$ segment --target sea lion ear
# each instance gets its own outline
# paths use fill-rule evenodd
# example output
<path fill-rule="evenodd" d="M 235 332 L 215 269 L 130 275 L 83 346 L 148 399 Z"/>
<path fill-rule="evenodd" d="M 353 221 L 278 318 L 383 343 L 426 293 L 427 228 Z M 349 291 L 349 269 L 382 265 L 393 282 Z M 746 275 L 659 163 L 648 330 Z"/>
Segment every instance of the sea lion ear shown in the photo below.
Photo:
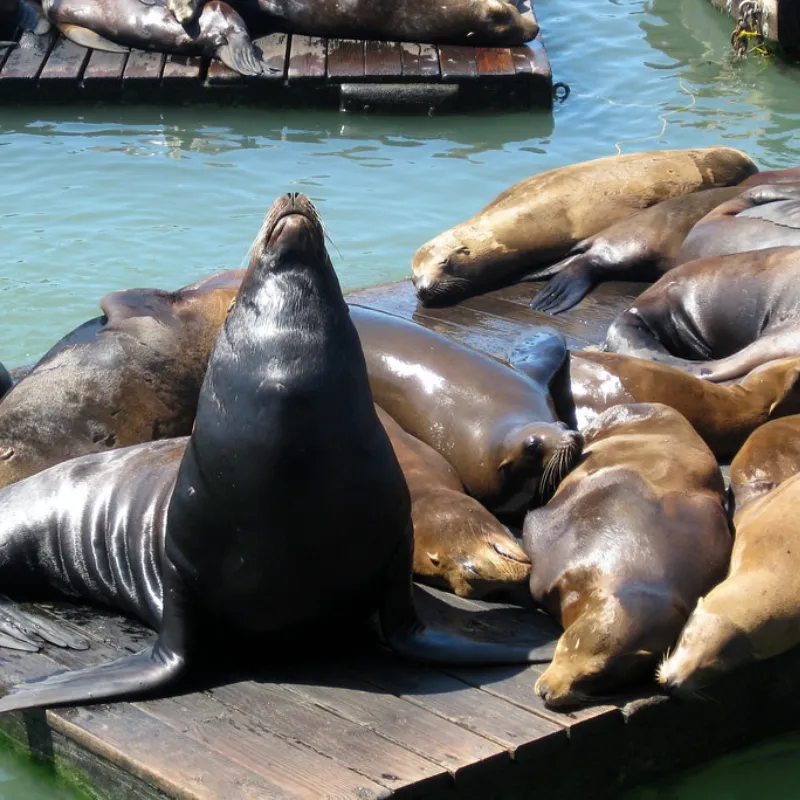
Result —
<path fill-rule="evenodd" d="M 548 387 L 564 363 L 567 357 L 567 346 L 563 335 L 555 328 L 543 326 L 536 328 L 534 333 L 518 340 L 508 354 L 507 361 L 516 370 L 526 375 L 540 385 Z"/>
<path fill-rule="evenodd" d="M 782 386 L 776 395 L 776 399 L 771 405 L 768 413 L 770 417 L 774 416 L 783 416 L 800 412 L 800 366 L 796 366 L 789 371 L 786 375 Z M 775 414 L 776 410 L 780 413 Z"/>
<path fill-rule="evenodd" d="M 431 562 L 435 566 L 440 566 L 440 559 L 438 553 L 434 553 L 426 552 L 426 555 Z"/>

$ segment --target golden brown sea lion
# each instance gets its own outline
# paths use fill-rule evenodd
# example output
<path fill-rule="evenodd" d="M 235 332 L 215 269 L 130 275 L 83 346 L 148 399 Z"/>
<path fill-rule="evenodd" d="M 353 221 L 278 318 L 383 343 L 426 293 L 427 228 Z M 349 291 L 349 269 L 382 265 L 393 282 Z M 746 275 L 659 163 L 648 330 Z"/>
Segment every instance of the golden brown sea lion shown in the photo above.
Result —
<path fill-rule="evenodd" d="M 667 692 L 682 696 L 692 696 L 724 674 L 754 661 L 771 658 L 800 644 L 800 524 L 797 517 L 800 504 L 800 474 L 796 474 L 777 487 L 737 511 L 734 518 L 736 534 L 728 577 L 700 601 L 686 625 L 675 649 L 658 670 L 658 680 Z"/>
<path fill-rule="evenodd" d="M 568 706 L 617 690 L 654 669 L 660 656 L 674 643 L 697 600 L 724 576 L 732 542 L 723 503 L 724 484 L 716 460 L 685 419 L 674 410 L 658 403 L 615 406 L 599 417 L 586 433 L 586 446 L 580 464 L 564 478 L 549 505 L 528 513 L 524 527 L 524 547 L 532 562 L 530 587 L 533 597 L 560 622 L 565 631 L 559 640 L 552 663 L 536 682 L 535 691 L 551 706 Z"/>
<path fill-rule="evenodd" d="M 554 275 L 553 263 L 565 257 L 573 246 L 624 218 L 664 200 L 705 189 L 735 185 L 758 170 L 753 161 L 742 152 L 725 146 L 700 149 L 657 151 L 608 157 L 559 168 L 528 178 L 505 190 L 478 214 L 424 244 L 412 257 L 414 287 L 423 303 L 448 301 L 522 278 L 540 279 Z"/>
<path fill-rule="evenodd" d="M 506 528 L 476 500 L 467 495 L 454 469 L 432 448 L 407 433 L 385 412 L 376 405 L 378 416 L 390 440 L 406 480 L 411 498 L 411 515 L 414 532 L 414 575 L 423 582 L 445 586 L 459 596 L 479 598 L 494 591 L 515 587 L 529 578 L 530 560 Z"/>

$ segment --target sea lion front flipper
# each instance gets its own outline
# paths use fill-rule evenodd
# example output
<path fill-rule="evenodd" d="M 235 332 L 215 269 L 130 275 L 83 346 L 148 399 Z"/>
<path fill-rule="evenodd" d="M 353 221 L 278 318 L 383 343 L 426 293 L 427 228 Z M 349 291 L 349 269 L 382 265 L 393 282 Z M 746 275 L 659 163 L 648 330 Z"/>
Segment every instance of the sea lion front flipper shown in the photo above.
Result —
<path fill-rule="evenodd" d="M 561 262 L 563 266 L 559 271 L 535 297 L 530 304 L 531 309 L 548 313 L 554 315 L 569 310 L 582 300 L 591 290 L 596 283 L 592 270 L 593 260 L 589 254 L 583 253 L 569 257 Z"/>
<path fill-rule="evenodd" d="M 537 647 L 506 643 L 493 643 L 476 641 L 451 633 L 427 629 L 419 618 L 413 600 L 412 585 L 413 537 L 409 530 L 408 540 L 403 542 L 390 566 L 379 611 L 380 627 L 387 644 L 397 654 L 418 661 L 445 664 L 506 664 L 545 663 L 552 660 L 557 640 Z"/>
<path fill-rule="evenodd" d="M 558 329 L 543 326 L 535 328 L 535 333 L 520 338 L 514 345 L 508 354 L 507 361 L 516 370 L 526 375 L 539 384 L 548 387 L 565 362 L 568 353 L 565 338 Z"/>
<path fill-rule="evenodd" d="M 59 27 L 64 36 L 77 44 L 85 47 L 108 52 L 121 53 L 130 53 L 130 48 L 115 43 L 86 28 L 73 25 L 64 25 Z"/>

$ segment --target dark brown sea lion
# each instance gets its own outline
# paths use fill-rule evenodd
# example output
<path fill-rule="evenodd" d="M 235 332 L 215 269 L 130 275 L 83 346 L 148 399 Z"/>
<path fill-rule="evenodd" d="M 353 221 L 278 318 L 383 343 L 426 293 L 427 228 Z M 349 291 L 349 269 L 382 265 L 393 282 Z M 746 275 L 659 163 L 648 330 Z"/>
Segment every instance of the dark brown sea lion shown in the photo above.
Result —
<path fill-rule="evenodd" d="M 96 668 L 62 674 L 24 687 L 0 700 L 0 711 L 126 697 L 170 688 L 214 650 L 237 662 L 268 657 L 270 633 L 306 630 L 310 625 L 350 625 L 377 613 L 385 640 L 397 653 L 421 660 L 463 662 L 525 662 L 532 656 L 524 646 L 481 643 L 426 629 L 418 619 L 412 597 L 412 537 L 409 496 L 403 475 L 374 409 L 361 348 L 325 246 L 324 231 L 314 207 L 304 195 L 289 194 L 276 200 L 253 247 L 250 265 L 234 305 L 216 341 L 201 392 L 195 427 L 187 442 L 158 442 L 69 461 L 0 491 L 0 587 L 25 587 L 26 594 L 52 593 L 123 604 L 145 617 L 147 598 L 163 597 L 157 642 L 152 648 Z"/>
<path fill-rule="evenodd" d="M 725 146 L 700 149 L 657 151 L 614 156 L 562 167 L 528 178 L 505 190 L 475 216 L 436 237 L 417 250 L 412 259 L 413 282 L 422 303 L 449 301 L 523 278 L 540 279 L 554 275 L 553 263 L 562 260 L 575 245 L 624 218 L 664 200 L 706 189 L 735 185 L 758 170 L 746 154 Z"/>
<path fill-rule="evenodd" d="M 13 387 L 13 380 L 11 375 L 5 367 L 4 365 L 0 364 L 0 399 Z"/>
<path fill-rule="evenodd" d="M 43 8 L 48 17 L 66 37 L 81 45 L 95 49 L 116 52 L 126 52 L 132 48 L 187 55 L 199 55 L 219 59 L 232 69 L 244 75 L 256 76 L 271 70 L 262 61 L 251 40 L 244 21 L 228 4 L 219 0 L 210 0 L 204 5 L 196 22 L 181 25 L 169 11 L 167 0 L 43 0 Z"/>
<path fill-rule="evenodd" d="M 608 280 L 640 281 L 653 282 L 675 266 L 675 257 L 691 228 L 712 209 L 743 191 L 737 187 L 730 187 L 696 192 L 666 200 L 621 220 L 595 235 L 583 240 L 573 247 L 567 257 L 550 268 L 550 273 L 556 273 L 531 302 L 531 309 L 557 314 L 573 307 L 599 283 Z"/>
<path fill-rule="evenodd" d="M 150 289 L 135 289 L 108 294 L 100 303 L 105 316 L 89 321 L 63 339 L 4 398 L 0 406 L 0 486 L 8 485 L 71 457 L 190 433 L 209 355 L 220 326 L 241 283 L 242 271 L 231 271 L 215 275 L 173 292 Z"/>
<path fill-rule="evenodd" d="M 742 181 L 741 186 L 745 187 L 759 185 L 774 185 L 786 183 L 800 183 L 800 167 L 795 167 L 782 170 L 776 170 L 762 171 Z"/>
<path fill-rule="evenodd" d="M 698 376 L 716 382 L 739 378 L 767 361 L 800 356 L 800 247 L 781 247 L 692 261 L 671 271 L 641 295 L 628 310 L 622 313 L 609 328 L 603 349 L 650 359 L 675 366 Z"/>
<path fill-rule="evenodd" d="M 738 451 L 730 466 L 730 482 L 737 512 L 754 500 L 759 498 L 800 472 L 800 415 L 794 414 L 771 422 L 755 430 Z"/>
<path fill-rule="evenodd" d="M 531 586 L 532 597 L 553 615 L 564 628 L 552 662 L 536 683 L 535 691 L 550 706 L 572 705 L 614 692 L 654 669 L 661 655 L 673 645 L 698 599 L 725 575 L 732 541 L 723 504 L 724 482 L 715 458 L 684 418 L 674 410 L 658 403 L 617 406 L 604 413 L 586 433 L 586 446 L 581 462 L 562 482 L 549 504 L 526 515 L 523 544 L 532 561 Z"/>
<path fill-rule="evenodd" d="M 459 596 L 479 598 L 496 591 L 512 588 L 528 580 L 531 562 L 506 528 L 476 500 L 466 495 L 462 484 L 452 467 L 432 448 L 408 434 L 385 412 L 376 406 L 378 416 L 391 442 L 407 483 L 411 499 L 411 516 L 414 533 L 414 575 L 423 582 L 446 587 Z"/>
<path fill-rule="evenodd" d="M 547 386 L 566 356 L 566 345 L 560 333 L 548 331 L 537 370 L 525 376 L 491 358 L 414 323 L 390 315 L 353 305 L 350 313 L 363 345 L 374 401 L 391 415 L 404 430 L 427 444 L 448 460 L 469 493 L 491 509 L 513 514 L 524 511 L 533 500 L 544 502 L 579 456 L 582 438 L 557 420 Z"/>
<path fill-rule="evenodd" d="M 775 361 L 753 371 L 737 384 L 723 386 L 702 380 L 673 367 L 647 360 L 616 353 L 586 352 L 570 352 L 565 365 L 550 385 L 558 417 L 580 432 L 591 426 L 602 412 L 616 405 L 635 403 L 662 403 L 675 409 L 689 421 L 717 458 L 732 456 L 755 429 L 772 419 L 800 412 L 800 358 Z M 524 373 L 531 358 L 537 351 L 536 341 L 521 340 L 509 353 L 509 363 Z"/>
<path fill-rule="evenodd" d="M 800 246 L 800 183 L 774 186 L 757 186 L 713 209 L 693 227 L 676 256 L 676 263 L 680 264 L 699 259 L 722 255 L 782 246 Z"/>
<path fill-rule="evenodd" d="M 750 663 L 776 656 L 800 644 L 800 527 L 796 518 L 800 505 L 800 474 L 795 474 L 776 488 L 751 502 L 734 516 L 736 534 L 728 577 L 697 603 L 682 633 L 675 649 L 658 670 L 658 680 L 668 693 L 690 698 L 723 675 Z"/>

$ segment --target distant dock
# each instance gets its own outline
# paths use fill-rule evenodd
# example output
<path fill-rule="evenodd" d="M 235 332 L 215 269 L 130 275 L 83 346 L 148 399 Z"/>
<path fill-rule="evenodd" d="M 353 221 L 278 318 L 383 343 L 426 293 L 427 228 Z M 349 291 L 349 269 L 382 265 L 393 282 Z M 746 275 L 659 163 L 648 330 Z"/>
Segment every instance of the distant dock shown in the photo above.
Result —
<path fill-rule="evenodd" d="M 209 102 L 225 104 L 244 103 L 267 107 L 298 106 L 338 108 L 343 111 L 443 111 L 551 109 L 553 97 L 553 84 L 549 60 L 540 35 L 527 46 L 508 48 L 485 48 L 319 38 L 275 33 L 256 40 L 266 62 L 277 71 L 258 78 L 245 78 L 215 59 L 169 55 L 136 50 L 121 54 L 92 50 L 73 43 L 55 31 L 39 36 L 30 32 L 14 33 L 13 29 L 6 35 L 19 42 L 16 47 L 0 48 L 0 104 L 89 102 L 183 104 Z M 0 31 L 12 5 L 14 0 L 0 0 Z M 518 0 L 521 13 L 535 19 L 529 0 Z"/>
<path fill-rule="evenodd" d="M 321 798 L 423 798 L 427 800 L 502 800 L 615 798 L 621 790 L 770 736 L 796 729 L 800 706 L 796 677 L 800 663 L 799 650 L 734 673 L 706 692 L 709 700 L 683 704 L 655 693 L 655 687 L 572 713 L 549 711 L 532 690 L 544 667 L 429 668 L 402 661 L 372 645 L 348 645 L 314 659 L 279 648 L 256 674 L 224 674 L 203 690 L 151 701 L 3 715 L 0 727 L 18 746 L 41 754 L 59 770 L 84 778 L 99 797 L 111 800 L 317 800 Z M 559 327 L 573 349 L 601 342 L 610 321 L 639 294 L 642 284 L 604 283 L 568 313 L 551 318 L 527 306 L 538 285 L 523 283 L 442 309 L 420 308 L 408 281 L 349 294 L 348 301 L 405 317 L 493 355 L 502 357 L 517 338 L 541 322 Z M 50 647 L 37 655 L 0 650 L 0 686 L 108 661 L 151 644 L 155 634 L 127 620 L 95 611 L 37 605 L 40 612 L 62 621 L 90 643 L 88 651 L 68 651 Z M 418 605 L 425 620 L 485 638 L 542 645 L 554 642 L 559 632 L 544 614 L 505 605 L 466 600 L 434 590 L 418 589 Z"/>

